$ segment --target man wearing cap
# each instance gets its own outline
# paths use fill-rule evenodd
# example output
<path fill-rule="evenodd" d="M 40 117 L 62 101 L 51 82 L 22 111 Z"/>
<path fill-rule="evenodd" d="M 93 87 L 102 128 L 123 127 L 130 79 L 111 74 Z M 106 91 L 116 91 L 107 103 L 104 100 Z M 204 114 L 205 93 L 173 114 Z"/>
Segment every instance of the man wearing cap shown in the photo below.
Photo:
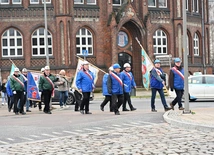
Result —
<path fill-rule="evenodd" d="M 109 74 L 111 74 L 112 70 L 113 72 L 113 67 L 111 67 L 113 66 L 109 67 L 109 73 L 107 73 L 103 76 L 102 87 L 102 92 L 104 97 L 105 95 L 105 98 L 103 102 L 101 103 L 100 108 L 103 112 L 104 111 L 104 107 L 109 101 L 110 103 L 110 107 L 109 105 L 110 112 L 113 112 L 112 104 L 111 99 L 111 94 L 108 93 L 107 84 L 107 82 Z"/>
<path fill-rule="evenodd" d="M 42 94 L 44 98 L 44 102 L 45 106 L 43 112 L 44 110 L 44 113 L 48 114 L 52 114 L 50 110 L 50 100 L 52 95 L 53 97 L 54 89 L 54 82 L 58 81 L 58 78 L 57 78 L 53 75 L 50 73 L 50 68 L 49 66 L 45 66 L 44 70 L 45 68 L 44 74 L 40 76 L 39 83 L 39 92 L 41 93 L 40 95 Z"/>
<path fill-rule="evenodd" d="M 174 111 L 174 107 L 178 102 L 179 110 L 184 110 L 184 109 L 181 102 L 182 100 L 182 98 L 184 90 L 184 70 L 182 66 L 181 67 L 181 62 L 180 58 L 175 58 L 174 61 L 175 65 L 174 66 L 170 71 L 169 79 L 169 83 L 171 91 L 175 90 L 176 96 L 176 97 L 170 104 L 171 107 Z"/>
<path fill-rule="evenodd" d="M 117 64 L 117 63 L 113 65 L 113 69 L 115 69 L 110 73 L 110 77 L 109 75 L 107 83 L 108 89 L 108 93 L 112 95 L 111 99 L 112 101 L 112 106 L 115 113 L 115 115 L 120 115 L 119 110 L 120 107 L 123 103 L 124 98 L 123 91 L 123 85 L 124 85 L 122 81 L 122 78 L 120 72 L 120 68 L 121 68 L 119 64 Z"/>
<path fill-rule="evenodd" d="M 14 99 L 14 112 L 17 116 L 18 114 L 19 111 L 21 113 L 19 114 L 25 115 L 26 113 L 24 111 L 24 101 L 25 89 L 24 80 L 23 76 L 19 74 L 19 68 L 15 68 L 14 70 L 14 74 L 11 76 L 10 80 L 11 88 L 13 93 Z M 20 108 L 19 110 L 17 105 L 19 101 L 20 107 Z"/>
<path fill-rule="evenodd" d="M 151 111 L 153 112 L 157 112 L 157 110 L 155 108 L 155 102 L 156 92 L 158 91 L 161 98 L 162 103 L 165 110 L 166 111 L 170 110 L 172 108 L 169 108 L 166 102 L 164 94 L 163 88 L 165 84 L 165 74 L 164 76 L 163 71 L 160 67 L 161 63 L 160 60 L 156 59 L 154 62 L 154 67 L 150 72 L 150 85 L 152 93 L 151 100 Z"/>
<path fill-rule="evenodd" d="M 122 73 L 121 71 L 122 80 L 124 84 L 124 98 L 123 107 L 123 111 L 129 111 L 126 107 L 126 103 L 127 101 L 131 111 L 133 111 L 137 109 L 132 105 L 130 95 L 132 88 L 135 88 L 136 90 L 136 85 L 133 74 L 129 71 L 131 71 L 131 65 L 129 63 L 125 63 L 124 65 L 124 69 Z"/>
<path fill-rule="evenodd" d="M 84 61 L 82 65 L 83 65 L 82 71 L 81 69 L 77 74 L 76 83 L 77 89 L 78 87 L 79 92 L 81 92 L 83 96 L 83 98 L 82 102 L 80 106 L 80 113 L 83 114 L 91 114 L 93 113 L 89 112 L 89 106 L 90 94 L 93 90 L 94 91 L 95 86 L 94 85 L 94 75 L 89 69 L 89 62 L 85 61 Z M 84 111 L 85 109 L 85 113 Z"/>
<path fill-rule="evenodd" d="M 26 92 L 24 96 L 24 104 L 26 104 L 26 112 L 31 112 L 31 110 L 29 110 L 30 104 L 30 102 L 27 97 L 27 81 L 24 82 Z M 27 79 L 27 69 L 25 68 L 23 68 L 22 71 L 23 77 L 24 75 Z"/>

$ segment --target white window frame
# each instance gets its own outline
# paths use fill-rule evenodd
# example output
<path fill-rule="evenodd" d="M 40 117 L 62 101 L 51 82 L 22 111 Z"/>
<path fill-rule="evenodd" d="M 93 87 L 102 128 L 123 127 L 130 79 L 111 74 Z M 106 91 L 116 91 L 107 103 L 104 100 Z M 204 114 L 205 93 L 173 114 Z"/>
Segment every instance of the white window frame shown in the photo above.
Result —
<path fill-rule="evenodd" d="M 114 6 L 121 6 L 122 4 L 122 0 L 120 0 L 120 4 L 114 4 L 112 1 L 113 5 Z"/>
<path fill-rule="evenodd" d="M 193 50 L 194 56 L 199 56 L 200 51 L 199 50 L 199 35 L 198 37 L 197 33 L 194 34 L 193 45 Z"/>
<path fill-rule="evenodd" d="M 46 4 L 50 4 L 51 2 L 51 0 L 46 0 Z M 42 0 L 42 3 L 44 3 L 44 0 Z"/>
<path fill-rule="evenodd" d="M 46 49 L 45 45 L 46 45 L 45 33 L 45 29 L 43 28 L 39 28 L 33 32 L 31 37 L 32 47 L 32 56 L 46 56 Z M 48 50 L 50 47 L 52 52 L 50 55 L 48 52 L 49 56 L 52 56 L 53 54 L 53 45 L 52 47 L 53 43 L 52 35 L 48 30 L 48 36 L 47 34 L 48 39 L 51 39 L 51 45 L 48 45 Z M 43 38 L 44 40 L 44 45 L 40 45 L 40 38 Z M 40 35 L 39 32 L 40 29 L 43 29 L 44 31 L 44 35 Z M 37 45 L 33 45 L 33 39 L 36 38 L 37 40 Z M 44 54 L 40 54 L 40 49 L 43 48 L 44 48 Z M 38 49 L 37 50 L 37 54 L 34 54 L 33 51 L 34 48 Z M 37 32 L 37 33 L 35 36 L 34 33 Z M 49 50 L 48 51 L 49 53 Z"/>
<path fill-rule="evenodd" d="M 156 45 L 153 44 L 153 49 L 157 48 L 156 49 L 156 52 L 154 49 L 154 55 L 162 55 L 167 54 L 167 36 L 165 32 L 163 30 L 159 29 L 157 30 L 156 30 L 153 36 L 153 41 L 155 38 Z M 158 39 L 161 39 L 161 45 L 158 45 Z M 163 39 L 166 39 L 166 45 L 163 45 Z M 158 48 L 161 48 L 161 53 L 158 53 Z M 162 35 L 158 36 L 158 31 L 162 31 L 159 33 Z M 165 53 L 163 52 L 164 50 L 162 49 L 166 48 L 166 52 Z M 165 35 L 166 36 L 163 36 L 163 32 Z"/>
<path fill-rule="evenodd" d="M 12 4 L 22 4 L 22 0 L 19 1 L 21 2 L 14 2 L 14 0 L 12 0 Z"/>
<path fill-rule="evenodd" d="M 149 4 L 148 2 L 148 7 L 156 8 L 157 6 L 157 1 L 155 0 L 155 5 L 153 6 L 149 5 Z"/>
<path fill-rule="evenodd" d="M 187 48 L 187 54 L 188 56 L 190 52 L 189 51 L 189 38 L 187 34 L 187 39 L 185 40 L 187 40 L 186 44 Z"/>
<path fill-rule="evenodd" d="M 89 5 L 96 5 L 96 2 L 98 0 L 94 0 L 96 1 L 94 3 L 88 3 L 88 1 L 86 0 L 88 6 Z"/>
<path fill-rule="evenodd" d="M 23 55 L 23 39 L 22 35 L 18 30 L 11 28 L 9 29 L 8 29 L 3 33 L 1 41 L 2 41 L 2 57 L 22 57 Z M 3 50 L 6 49 L 8 50 L 8 55 L 3 55 Z M 15 50 L 15 55 L 10 55 L 10 50 L 13 49 Z M 14 39 L 14 46 L 11 46 L 10 43 L 10 39 Z M 18 46 L 17 43 L 17 39 L 21 39 L 21 46 Z M 9 30 L 10 32 L 10 30 L 14 30 L 14 36 L 10 36 Z M 3 40 L 6 39 L 7 41 L 7 46 L 3 46 Z M 18 55 L 18 49 L 21 49 L 22 51 L 22 55 Z M 17 31 L 20 35 L 21 36 L 17 36 Z M 4 34 L 7 33 L 7 34 L 5 37 Z"/>
<path fill-rule="evenodd" d="M 188 2 L 190 1 L 186 0 L 186 9 L 188 12 L 189 8 L 188 10 L 189 7 Z"/>
<path fill-rule="evenodd" d="M 77 55 L 83 55 L 82 50 L 84 47 L 87 51 L 88 50 L 88 55 L 93 55 L 94 51 L 93 53 L 93 35 L 91 31 L 86 28 L 82 27 L 84 28 L 80 28 L 77 33 L 76 36 L 76 38 L 80 38 L 79 39 L 80 44 L 78 46 L 76 42 L 76 49 L 79 48 L 80 48 L 80 54 L 79 52 L 78 54 L 76 50 Z M 82 45 L 82 38 L 85 38 L 86 44 L 84 45 Z M 88 38 L 91 38 L 91 45 L 88 45 Z M 84 35 L 82 35 L 82 29 L 85 29 L 86 34 Z M 91 48 L 91 52 L 90 54 L 88 49 Z M 88 31 L 89 33 L 92 35 L 88 35 Z"/>
<path fill-rule="evenodd" d="M 7 0 L 8 2 L 3 2 L 0 0 L 0 4 L 6 5 L 4 4 L 9 4 L 9 1 L 10 0 Z"/>
<path fill-rule="evenodd" d="M 40 0 L 37 0 L 38 2 L 32 2 L 32 0 L 30 0 L 30 4 L 39 4 L 39 1 Z"/>
<path fill-rule="evenodd" d="M 162 6 L 158 5 L 160 9 L 161 8 L 167 8 L 167 0 L 165 0 L 166 4 L 166 6 Z M 158 4 L 160 4 L 160 0 L 158 2 Z"/>
<path fill-rule="evenodd" d="M 199 11 L 199 2 L 200 1 L 196 0 L 197 2 L 196 10 L 197 9 L 196 11 L 195 9 L 195 0 L 192 0 L 192 11 L 198 13 Z"/>
<path fill-rule="evenodd" d="M 74 0 L 74 4 L 84 4 L 84 0 L 81 1 L 83 2 L 75 2 Z"/>

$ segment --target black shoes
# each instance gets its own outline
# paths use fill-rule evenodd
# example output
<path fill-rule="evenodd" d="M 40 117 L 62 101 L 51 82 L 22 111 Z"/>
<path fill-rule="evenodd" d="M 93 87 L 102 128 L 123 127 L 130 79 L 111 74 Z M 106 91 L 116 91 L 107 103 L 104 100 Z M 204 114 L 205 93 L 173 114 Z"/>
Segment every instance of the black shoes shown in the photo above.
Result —
<path fill-rule="evenodd" d="M 168 111 L 172 109 L 172 108 L 167 107 L 163 108 L 166 110 L 164 111 Z"/>
<path fill-rule="evenodd" d="M 84 113 L 86 114 L 92 114 L 92 113 L 88 111 L 86 112 Z"/>
<path fill-rule="evenodd" d="M 124 111 L 129 111 L 129 110 L 125 108 L 125 109 L 122 110 Z"/>
<path fill-rule="evenodd" d="M 80 110 L 76 109 L 74 111 L 76 112 Z"/>
<path fill-rule="evenodd" d="M 157 110 L 155 109 L 150 110 L 153 112 L 157 112 Z"/>
<path fill-rule="evenodd" d="M 26 110 L 26 112 L 31 112 L 31 110 Z"/>
<path fill-rule="evenodd" d="M 48 114 L 52 114 L 52 112 L 50 111 L 46 112 L 45 110 L 44 113 Z"/>
<path fill-rule="evenodd" d="M 81 112 L 79 113 L 84 114 L 84 111 L 82 110 L 79 111 Z"/>
<path fill-rule="evenodd" d="M 101 111 L 104 111 L 104 107 L 100 106 Z"/>
<path fill-rule="evenodd" d="M 20 114 L 25 115 L 27 113 L 23 112 L 20 112 Z"/>
<path fill-rule="evenodd" d="M 179 110 L 184 110 L 184 108 L 183 107 L 179 107 Z"/>
<path fill-rule="evenodd" d="M 120 115 L 120 112 L 118 111 L 114 113 L 116 114 L 114 115 Z"/>
<path fill-rule="evenodd" d="M 15 115 L 19 115 L 19 113 L 17 112 L 15 112 Z"/>
<path fill-rule="evenodd" d="M 132 109 L 131 107 L 131 111 L 133 111 L 137 110 L 137 109 L 133 107 Z"/>

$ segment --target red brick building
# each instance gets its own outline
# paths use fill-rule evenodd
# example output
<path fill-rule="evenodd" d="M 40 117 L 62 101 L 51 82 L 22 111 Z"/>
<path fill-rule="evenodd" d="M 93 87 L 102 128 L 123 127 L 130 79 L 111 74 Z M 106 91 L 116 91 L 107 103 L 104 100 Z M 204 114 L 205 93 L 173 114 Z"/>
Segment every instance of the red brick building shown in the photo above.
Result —
<path fill-rule="evenodd" d="M 158 55 L 172 55 L 172 57 L 183 57 L 182 50 L 182 27 L 183 23 L 182 8 L 182 0 L 46 0 L 47 4 L 48 42 L 50 65 L 53 73 L 58 73 L 59 70 L 66 69 L 68 76 L 74 75 L 77 63 L 76 55 L 82 57 L 82 51 L 87 50 L 88 54 L 87 60 L 102 69 L 106 71 L 111 64 L 118 62 L 122 65 L 126 62 L 131 63 L 136 82 L 138 86 L 142 86 L 141 59 L 141 48 L 138 44 L 135 38 L 138 38 L 152 60 Z M 39 70 L 46 65 L 44 30 L 44 0 L 0 0 L 0 37 L 1 35 L 0 49 L 1 53 L 0 58 L 0 65 L 2 78 L 6 78 L 9 73 L 11 64 L 10 59 L 21 69 L 24 67 L 31 70 Z M 203 71 L 203 57 L 204 57 L 207 73 L 211 73 L 209 55 L 210 57 L 209 47 L 208 0 L 204 0 L 204 5 L 201 0 L 186 0 L 187 4 L 187 32 L 189 69 L 193 72 L 196 71 Z M 169 64 L 163 65 L 165 72 L 169 73 Z M 204 18 L 202 21 L 202 5 L 204 8 Z M 97 85 L 101 87 L 101 77 L 99 79 Z M 202 28 L 204 24 L 204 35 L 202 35 Z M 204 49 L 202 42 L 204 37 Z M 100 73 L 100 77 L 104 74 Z"/>

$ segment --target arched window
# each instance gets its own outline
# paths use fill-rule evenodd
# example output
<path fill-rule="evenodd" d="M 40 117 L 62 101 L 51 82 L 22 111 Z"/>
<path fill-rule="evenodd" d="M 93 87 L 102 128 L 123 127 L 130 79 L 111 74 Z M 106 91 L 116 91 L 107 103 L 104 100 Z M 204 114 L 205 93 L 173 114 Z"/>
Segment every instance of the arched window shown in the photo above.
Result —
<path fill-rule="evenodd" d="M 46 55 L 45 50 L 45 30 L 44 28 L 40 28 L 36 30 L 32 35 L 32 55 L 35 56 L 44 56 Z M 48 49 L 49 55 L 53 55 L 52 50 L 52 36 L 49 31 L 47 35 L 48 39 Z"/>
<path fill-rule="evenodd" d="M 163 31 L 159 29 L 159 30 L 156 31 L 153 36 L 153 42 L 154 54 L 167 54 L 167 37 L 164 31 Z"/>
<path fill-rule="evenodd" d="M 79 29 L 79 30 L 76 35 L 76 49 L 77 55 L 84 55 L 82 54 L 86 51 L 88 54 L 89 55 L 93 55 L 93 36 L 91 32 L 87 29 L 86 28 L 83 28 Z"/>
<path fill-rule="evenodd" d="M 20 32 L 12 28 L 11 28 L 7 30 L 3 33 L 2 40 L 2 57 L 12 57 L 23 56 L 23 49 L 22 36 Z"/>
<path fill-rule="evenodd" d="M 199 38 L 196 32 L 194 35 L 193 45 L 194 43 L 194 54 L 195 56 L 199 56 Z"/>

